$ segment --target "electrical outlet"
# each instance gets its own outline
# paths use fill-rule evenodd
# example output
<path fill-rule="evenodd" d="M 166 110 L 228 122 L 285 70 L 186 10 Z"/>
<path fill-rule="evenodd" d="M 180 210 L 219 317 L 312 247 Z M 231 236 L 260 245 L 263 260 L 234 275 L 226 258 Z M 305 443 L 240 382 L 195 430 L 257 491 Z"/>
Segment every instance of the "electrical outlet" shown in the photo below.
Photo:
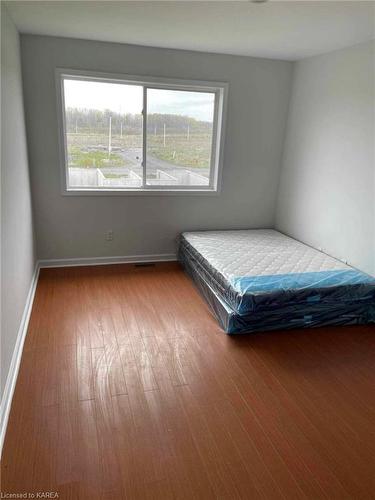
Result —
<path fill-rule="evenodd" d="M 113 239 L 113 230 L 108 230 L 107 232 L 106 230 L 105 236 L 105 240 L 108 241 L 112 241 Z"/>

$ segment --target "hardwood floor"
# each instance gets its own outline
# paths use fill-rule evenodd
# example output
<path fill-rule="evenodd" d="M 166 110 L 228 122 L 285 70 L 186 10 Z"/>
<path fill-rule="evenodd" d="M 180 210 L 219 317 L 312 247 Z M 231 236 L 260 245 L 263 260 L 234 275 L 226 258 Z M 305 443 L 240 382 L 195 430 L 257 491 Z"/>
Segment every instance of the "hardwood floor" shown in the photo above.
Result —
<path fill-rule="evenodd" d="M 231 337 L 222 332 L 192 283 L 174 263 L 145 267 L 125 265 L 42 270 L 39 281 L 12 406 L 1 463 L 3 493 L 58 491 L 60 499 L 259 499 L 375 499 L 375 328 L 369 326 L 276 332 Z"/>

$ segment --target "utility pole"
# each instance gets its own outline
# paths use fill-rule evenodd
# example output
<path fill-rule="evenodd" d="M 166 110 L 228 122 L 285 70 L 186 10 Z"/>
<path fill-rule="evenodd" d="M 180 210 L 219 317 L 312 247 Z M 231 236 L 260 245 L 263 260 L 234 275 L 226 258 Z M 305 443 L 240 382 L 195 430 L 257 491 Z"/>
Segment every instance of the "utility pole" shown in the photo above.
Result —
<path fill-rule="evenodd" d="M 110 159 L 111 152 L 112 148 L 112 143 L 111 145 L 112 139 L 112 118 L 110 115 L 109 120 L 109 128 L 108 145 L 108 158 Z"/>
<path fill-rule="evenodd" d="M 166 144 L 166 125 L 164 122 L 163 129 L 163 145 L 165 148 Z"/>
<path fill-rule="evenodd" d="M 188 123 L 187 130 L 187 139 L 189 142 L 190 136 L 190 126 Z"/>
<path fill-rule="evenodd" d="M 123 107 L 122 102 L 119 106 L 120 122 L 120 136 L 122 139 L 123 135 L 123 116 L 124 118 L 123 111 Z"/>
<path fill-rule="evenodd" d="M 75 132 L 77 135 L 78 131 L 78 128 L 77 119 L 76 117 L 75 126 Z"/>
<path fill-rule="evenodd" d="M 154 129 L 154 136 L 158 135 L 157 134 L 157 127 L 155 124 Z"/>

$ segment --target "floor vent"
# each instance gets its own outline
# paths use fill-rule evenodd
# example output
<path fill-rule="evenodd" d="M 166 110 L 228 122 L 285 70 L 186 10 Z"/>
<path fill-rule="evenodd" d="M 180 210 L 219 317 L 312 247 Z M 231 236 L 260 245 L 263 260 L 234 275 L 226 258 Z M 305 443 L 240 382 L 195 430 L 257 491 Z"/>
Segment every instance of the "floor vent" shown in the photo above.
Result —
<path fill-rule="evenodd" d="M 150 263 L 144 262 L 146 263 L 137 263 L 133 265 L 136 267 L 151 267 L 155 266 L 155 263 L 149 262 Z"/>

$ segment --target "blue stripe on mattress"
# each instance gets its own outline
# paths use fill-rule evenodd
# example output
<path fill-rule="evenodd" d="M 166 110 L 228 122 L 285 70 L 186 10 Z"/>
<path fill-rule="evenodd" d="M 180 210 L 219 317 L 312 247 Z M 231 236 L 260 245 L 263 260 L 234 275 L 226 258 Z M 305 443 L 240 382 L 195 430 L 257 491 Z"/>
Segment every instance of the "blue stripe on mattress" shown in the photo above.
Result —
<path fill-rule="evenodd" d="M 354 270 L 341 270 L 285 274 L 274 275 L 252 276 L 236 277 L 230 281 L 235 290 L 243 294 L 254 294 L 277 291 L 306 289 L 311 288 L 317 289 L 338 286 L 367 284 L 371 283 L 375 285 L 375 279 L 368 275 L 359 271 Z M 310 299 L 319 301 L 319 297 L 316 295 Z"/>

